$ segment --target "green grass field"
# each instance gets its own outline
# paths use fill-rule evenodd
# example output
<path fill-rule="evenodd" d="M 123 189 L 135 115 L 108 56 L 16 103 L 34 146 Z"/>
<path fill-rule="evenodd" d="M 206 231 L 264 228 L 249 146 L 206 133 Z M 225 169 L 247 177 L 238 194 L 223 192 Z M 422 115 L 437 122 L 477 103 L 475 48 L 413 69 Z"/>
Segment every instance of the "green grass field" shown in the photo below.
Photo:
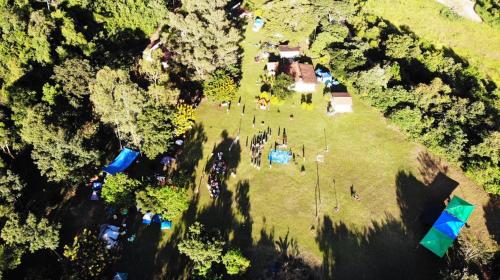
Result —
<path fill-rule="evenodd" d="M 242 100 L 240 107 L 233 103 L 230 113 L 204 100 L 197 112 L 198 121 L 181 159 L 181 168 L 193 169 L 194 194 L 190 209 L 176 222 L 172 231 L 163 236 L 156 228 L 138 226 L 137 242 L 127 247 L 119 268 L 129 271 L 133 279 L 158 278 L 177 279 L 186 277 L 186 272 L 179 269 L 183 266 L 175 245 L 181 238 L 186 226 L 197 220 L 219 230 L 233 245 L 241 248 L 252 260 L 252 268 L 246 275 L 248 279 L 253 279 L 271 265 L 276 255 L 275 241 L 288 235 L 288 245 L 296 244 L 301 254 L 327 278 L 351 279 L 354 272 L 362 279 L 387 278 L 409 278 L 427 279 L 435 277 L 441 261 L 417 245 L 424 232 L 418 217 L 426 205 L 430 196 L 430 182 L 439 170 L 446 173 L 432 188 L 445 187 L 455 181 L 459 184 L 455 191 L 460 196 L 479 206 L 472 217 L 468 231 L 481 236 L 488 235 L 481 206 L 489 200 L 482 190 L 470 182 L 458 171 L 426 153 L 424 149 L 408 141 L 398 132 L 389 126 L 378 112 L 354 98 L 354 113 L 330 117 L 326 115 L 326 102 L 320 91 L 313 94 L 314 110 L 306 111 L 300 108 L 298 94 L 281 107 L 272 107 L 270 111 L 256 109 L 254 98 L 260 91 L 259 77 L 265 64 L 253 62 L 260 35 L 249 30 L 243 45 L 245 52 L 240 93 Z M 245 140 L 268 126 L 272 128 L 272 136 L 265 149 L 265 156 L 277 138 L 278 129 L 286 129 L 289 145 L 297 155 L 295 164 L 269 166 L 265 159 L 260 170 L 250 165 L 250 152 Z M 204 173 L 207 161 L 213 150 L 222 151 L 236 175 L 229 177 L 219 199 L 214 202 L 209 196 L 206 186 L 207 177 Z M 360 201 L 352 200 L 349 189 L 352 184 L 361 197 Z M 324 163 L 316 162 L 316 155 L 324 155 Z M 237 135 L 240 130 L 240 141 L 230 147 Z M 333 212 L 338 200 L 340 212 Z M 305 146 L 305 159 L 302 158 L 302 146 Z M 257 124 L 252 126 L 254 116 Z M 306 172 L 301 173 L 302 164 Z M 245 115 L 241 114 L 245 105 Z"/>
<path fill-rule="evenodd" d="M 482 72 L 489 76 L 498 84 L 500 84 L 500 30 L 484 23 L 476 23 L 462 18 L 456 19 L 450 19 L 440 15 L 440 10 L 446 7 L 433 0 L 369 0 L 366 6 L 368 11 L 374 14 L 382 17 L 388 20 L 397 26 L 406 26 L 418 36 L 429 41 L 435 45 L 450 48 L 458 54 L 468 60 L 471 64 L 475 66 Z"/>

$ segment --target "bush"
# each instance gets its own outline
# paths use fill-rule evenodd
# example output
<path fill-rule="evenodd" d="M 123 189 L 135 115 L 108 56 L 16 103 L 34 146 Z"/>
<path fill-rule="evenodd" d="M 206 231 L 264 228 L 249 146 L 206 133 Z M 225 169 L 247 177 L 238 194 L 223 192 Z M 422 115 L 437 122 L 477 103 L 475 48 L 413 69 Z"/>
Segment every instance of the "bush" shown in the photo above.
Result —
<path fill-rule="evenodd" d="M 102 190 L 102 196 L 105 201 L 110 204 L 119 207 L 131 207 L 134 203 L 134 193 L 136 189 L 140 186 L 140 182 L 134 179 L 128 178 L 127 174 L 119 173 L 112 176 L 107 176 Z"/>
<path fill-rule="evenodd" d="M 221 102 L 225 102 L 233 100 L 236 97 L 237 87 L 234 81 L 228 74 L 223 71 L 218 70 L 209 80 L 206 80 L 203 86 L 205 96 L 211 100 Z"/>
<path fill-rule="evenodd" d="M 229 275 L 238 275 L 242 274 L 247 271 L 247 270 L 250 266 L 250 261 L 244 257 L 240 250 L 238 249 L 234 249 L 229 251 L 222 257 L 222 261 Z"/>

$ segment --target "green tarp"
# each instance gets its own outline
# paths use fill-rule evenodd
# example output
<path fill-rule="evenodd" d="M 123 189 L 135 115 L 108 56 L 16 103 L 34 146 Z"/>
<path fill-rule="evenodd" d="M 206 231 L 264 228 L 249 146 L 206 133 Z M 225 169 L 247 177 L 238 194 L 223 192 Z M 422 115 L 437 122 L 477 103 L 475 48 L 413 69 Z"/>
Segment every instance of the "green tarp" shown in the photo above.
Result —
<path fill-rule="evenodd" d="M 475 206 L 471 204 L 456 196 L 455 195 L 449 203 L 445 210 L 446 211 L 460 220 L 465 223 L 466 223 L 468 219 L 473 211 L 475 207 Z"/>
<path fill-rule="evenodd" d="M 438 230 L 433 227 L 428 232 L 420 242 L 420 244 L 428 249 L 438 256 L 442 258 L 448 249 L 452 244 L 454 240 Z"/>

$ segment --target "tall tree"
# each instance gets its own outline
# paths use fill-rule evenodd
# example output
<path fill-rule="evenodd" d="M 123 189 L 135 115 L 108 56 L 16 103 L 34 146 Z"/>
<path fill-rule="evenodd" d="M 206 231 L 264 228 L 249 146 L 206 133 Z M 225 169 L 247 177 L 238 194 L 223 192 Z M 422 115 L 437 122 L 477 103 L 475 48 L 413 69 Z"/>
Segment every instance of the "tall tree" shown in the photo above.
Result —
<path fill-rule="evenodd" d="M 65 60 L 62 64 L 54 66 L 54 73 L 51 78 L 56 84 L 60 86 L 65 96 L 71 105 L 77 108 L 82 108 L 84 99 L 89 97 L 89 86 L 94 80 L 95 73 L 93 68 L 88 60 L 75 58 Z"/>
<path fill-rule="evenodd" d="M 158 155 L 167 151 L 173 141 L 174 133 L 172 123 L 173 111 L 165 107 L 148 106 L 138 118 L 138 125 L 140 129 L 139 133 L 140 133 L 143 140 L 142 144 L 141 151 L 145 153 L 148 158 L 153 159 Z"/>
<path fill-rule="evenodd" d="M 204 95 L 213 101 L 224 102 L 230 101 L 234 99 L 236 95 L 237 91 L 237 87 L 234 81 L 228 74 L 221 70 L 218 70 L 210 79 L 206 80 L 203 86 L 204 88 Z"/>
<path fill-rule="evenodd" d="M 131 207 L 134 203 L 134 194 L 136 190 L 141 186 L 140 182 L 134 179 L 129 178 L 126 174 L 120 173 L 112 176 L 107 176 L 104 185 L 102 192 L 102 196 L 105 201 L 110 204 L 115 206 L 122 207 Z"/>
<path fill-rule="evenodd" d="M 227 14 L 224 8 L 228 2 L 227 0 L 187 0 L 183 2 L 183 10 L 186 13 L 169 13 L 169 24 L 170 29 L 163 34 L 163 39 L 167 44 L 176 54 L 173 58 L 177 63 L 194 72 L 194 78 L 200 80 L 205 79 L 217 69 L 236 69 L 238 61 L 240 48 L 239 43 L 242 39 L 241 33 L 227 18 Z"/>
<path fill-rule="evenodd" d="M 97 21 L 104 23 L 104 26 L 108 33 L 114 35 L 128 30 L 135 32 L 140 31 L 146 36 L 150 36 L 163 22 L 167 13 L 167 8 L 165 2 L 160 0 L 129 0 L 125 1 L 101 0 L 101 1 L 92 1 L 92 8 Z"/>
<path fill-rule="evenodd" d="M 194 266 L 195 274 L 199 276 L 206 276 L 209 272 L 213 263 L 220 263 L 223 249 L 224 243 L 219 237 L 213 236 L 206 232 L 205 227 L 197 222 L 189 227 L 187 235 L 178 245 L 178 248 L 181 253 L 189 257 L 190 260 L 194 262 Z"/>
<path fill-rule="evenodd" d="M 31 252 L 34 252 L 41 249 L 50 249 L 54 250 L 58 247 L 59 241 L 59 234 L 60 224 L 51 224 L 46 218 L 37 219 L 33 214 L 29 213 L 26 220 L 22 221 L 18 214 L 14 214 L 10 215 L 1 231 L 0 237 L 4 240 L 7 245 L 14 245 L 22 247 Z"/>
<path fill-rule="evenodd" d="M 98 238 L 96 233 L 84 228 L 82 233 L 75 236 L 72 245 L 64 245 L 64 256 L 70 261 L 67 279 L 95 279 L 100 278 L 109 264 L 113 262 L 117 255 L 106 249 L 106 243 Z"/>
<path fill-rule="evenodd" d="M 11 204 L 17 200 L 21 196 L 21 192 L 25 186 L 24 182 L 21 181 L 20 177 L 16 174 L 9 170 L 4 171 L 0 169 L 0 203 L 5 202 Z"/>
<path fill-rule="evenodd" d="M 230 275 L 240 275 L 247 271 L 250 266 L 250 260 L 246 259 L 243 255 L 239 249 L 232 249 L 227 252 L 222 258 L 223 263 L 226 268 L 227 273 Z"/>
<path fill-rule="evenodd" d="M 148 186 L 145 190 L 139 191 L 136 195 L 136 201 L 137 207 L 143 211 L 147 211 L 161 215 L 162 218 L 171 221 L 183 212 L 188 209 L 189 203 L 188 195 L 186 189 L 175 187 L 166 186 L 160 187 L 154 187 Z"/>
<path fill-rule="evenodd" d="M 72 181 L 72 182 L 81 180 L 81 176 L 86 173 L 86 169 L 97 162 L 98 157 L 98 153 L 85 147 L 83 137 L 78 133 L 72 132 L 53 124 L 47 123 L 45 118 L 51 114 L 51 110 L 42 104 L 36 106 L 32 109 L 28 109 L 24 118 L 21 123 L 22 126 L 20 135 L 23 140 L 33 146 L 31 155 L 42 175 L 47 176 L 48 180 L 58 182 L 64 180 Z"/>
<path fill-rule="evenodd" d="M 137 122 L 138 116 L 142 113 L 145 100 L 145 95 L 144 91 L 131 81 L 128 73 L 123 70 L 114 70 L 106 66 L 102 69 L 98 71 L 95 81 L 90 84 L 90 99 L 94 106 L 94 111 L 99 115 L 102 122 L 114 125 L 117 136 L 122 140 L 128 141 L 137 147 L 140 147 L 141 139 Z"/>

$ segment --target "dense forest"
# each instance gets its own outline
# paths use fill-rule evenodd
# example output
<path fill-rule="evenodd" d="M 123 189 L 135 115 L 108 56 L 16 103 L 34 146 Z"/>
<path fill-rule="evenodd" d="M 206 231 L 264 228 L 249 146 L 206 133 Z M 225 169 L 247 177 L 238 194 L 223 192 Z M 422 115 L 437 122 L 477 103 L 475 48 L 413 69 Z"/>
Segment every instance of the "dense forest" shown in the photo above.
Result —
<path fill-rule="evenodd" d="M 173 147 L 176 140 L 184 138 L 196 123 L 196 107 L 203 96 L 217 102 L 235 100 L 240 78 L 244 20 L 230 15 L 234 1 L 222 0 L 121 0 L 117 1 L 61 0 L 34 1 L 26 0 L 0 0 L 0 145 L 0 276 L 18 268 L 26 256 L 42 250 L 56 258 L 60 267 L 53 269 L 65 279 L 100 279 L 114 259 L 92 231 L 85 229 L 69 245 L 61 246 L 59 231 L 64 225 L 62 219 L 48 215 L 45 206 L 30 202 L 37 200 L 34 196 L 47 188 L 71 189 L 87 181 L 123 147 L 137 149 L 148 159 L 155 159 Z M 326 68 L 352 92 L 377 109 L 411 139 L 419 142 L 462 169 L 489 193 L 500 195 L 500 90 L 472 65 L 455 54 L 452 49 L 440 48 L 419 38 L 409 30 L 397 27 L 383 19 L 363 12 L 363 1 L 292 1 L 266 1 L 262 9 L 266 25 L 263 31 L 267 40 L 276 44 L 287 41 L 306 45 L 308 55 Z M 188 209 L 190 195 L 185 187 L 187 178 L 181 173 L 172 179 L 175 188 L 154 186 L 149 182 L 121 174 L 108 177 L 102 195 L 105 202 L 117 208 L 137 207 L 172 219 Z M 208 276 L 213 263 L 217 263 L 226 275 L 237 275 L 251 265 L 237 248 L 224 247 L 224 242 L 196 222 L 177 249 L 194 262 L 194 275 Z M 498 24 L 498 5 L 493 1 L 478 1 L 479 11 L 489 23 Z M 28 271 L 29 279 L 36 279 L 37 271 Z M 276 85 L 274 94 L 282 99 L 279 88 L 287 89 Z M 303 35 L 310 39 L 306 42 L 293 41 Z M 247 0 L 245 8 L 252 9 L 254 4 Z"/>

